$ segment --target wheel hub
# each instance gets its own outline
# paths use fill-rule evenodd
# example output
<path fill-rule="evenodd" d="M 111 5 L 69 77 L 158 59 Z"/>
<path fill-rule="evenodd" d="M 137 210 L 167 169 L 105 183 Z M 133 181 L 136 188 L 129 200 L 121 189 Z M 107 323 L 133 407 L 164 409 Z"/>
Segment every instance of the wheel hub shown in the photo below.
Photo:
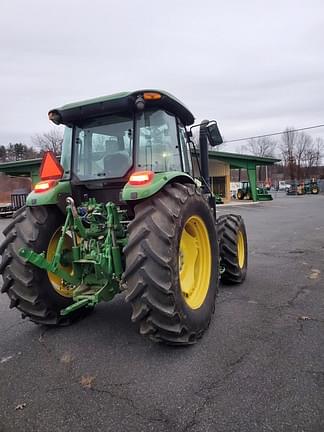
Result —
<path fill-rule="evenodd" d="M 65 297 L 71 298 L 73 295 L 73 290 L 58 276 L 51 272 L 47 272 L 49 280 L 57 293 Z M 71 255 L 70 251 L 71 251 L 73 244 L 72 237 L 67 234 L 64 236 L 63 251 L 62 256 L 60 261 L 63 268 L 72 275 Z M 61 227 L 56 230 L 51 239 L 48 246 L 46 257 L 47 261 L 51 262 L 54 256 L 62 231 Z"/>
<path fill-rule="evenodd" d="M 237 235 L 237 249 L 238 263 L 240 268 L 242 269 L 244 268 L 245 256 L 245 250 L 244 239 L 243 235 L 241 231 L 239 231 Z"/>
<path fill-rule="evenodd" d="M 203 303 L 207 295 L 210 281 L 211 271 L 211 251 L 208 233 L 207 229 L 202 219 L 197 216 L 191 216 L 186 222 L 181 235 L 179 255 L 179 274 L 181 290 L 183 296 L 188 306 L 192 309 L 198 309 Z"/>

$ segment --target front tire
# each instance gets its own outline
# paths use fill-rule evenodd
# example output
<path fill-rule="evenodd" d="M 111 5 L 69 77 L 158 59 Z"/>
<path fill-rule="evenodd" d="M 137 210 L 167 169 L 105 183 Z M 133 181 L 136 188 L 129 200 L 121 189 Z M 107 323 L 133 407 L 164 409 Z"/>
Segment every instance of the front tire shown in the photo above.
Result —
<path fill-rule="evenodd" d="M 174 183 L 168 185 L 154 196 L 138 204 L 135 208 L 135 218 L 129 225 L 129 240 L 124 250 L 126 258 L 126 268 L 123 278 L 127 288 L 126 300 L 132 304 L 132 321 L 139 324 L 140 333 L 148 336 L 155 341 L 178 345 L 188 345 L 196 342 L 208 327 L 215 307 L 215 299 L 218 289 L 219 279 L 218 246 L 214 220 L 208 204 L 194 185 L 185 185 Z"/>
<path fill-rule="evenodd" d="M 248 257 L 248 253 L 247 238 L 245 226 L 243 219 L 240 215 L 230 214 L 221 216 L 217 220 L 217 232 L 219 241 L 220 261 L 220 265 L 223 270 L 221 277 L 222 282 L 226 284 L 240 284 L 245 280 L 247 271 Z"/>
<path fill-rule="evenodd" d="M 245 195 L 243 190 L 239 189 L 237 193 L 237 199 L 239 200 L 243 200 Z"/>

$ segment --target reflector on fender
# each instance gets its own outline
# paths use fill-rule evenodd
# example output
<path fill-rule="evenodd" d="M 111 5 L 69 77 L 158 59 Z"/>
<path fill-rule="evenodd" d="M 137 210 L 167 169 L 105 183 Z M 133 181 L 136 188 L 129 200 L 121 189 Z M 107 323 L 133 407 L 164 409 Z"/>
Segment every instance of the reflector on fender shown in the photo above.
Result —
<path fill-rule="evenodd" d="M 143 96 L 144 98 L 144 100 L 157 100 L 162 98 L 160 97 L 162 97 L 160 93 L 154 92 L 144 92 Z"/>
<path fill-rule="evenodd" d="M 130 185 L 136 186 L 140 186 L 150 184 L 154 177 L 154 172 L 150 171 L 136 171 L 138 172 L 134 172 L 130 177 L 128 183 Z"/>
<path fill-rule="evenodd" d="M 49 151 L 48 151 L 44 153 L 40 170 L 40 176 L 41 180 L 56 179 L 61 179 L 63 175 L 64 171 L 63 167 L 60 165 L 55 156 L 53 152 Z"/>
<path fill-rule="evenodd" d="M 34 192 L 38 193 L 45 192 L 55 187 L 58 183 L 58 181 L 56 180 L 45 180 L 47 181 L 42 181 L 34 185 Z"/>

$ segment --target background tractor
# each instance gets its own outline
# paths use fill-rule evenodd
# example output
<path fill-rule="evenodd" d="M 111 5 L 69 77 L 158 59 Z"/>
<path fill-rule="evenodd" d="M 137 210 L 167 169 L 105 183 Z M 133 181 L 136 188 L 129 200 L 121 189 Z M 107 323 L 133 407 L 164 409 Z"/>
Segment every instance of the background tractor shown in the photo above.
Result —
<path fill-rule="evenodd" d="M 290 186 L 287 190 L 287 194 L 290 195 L 294 195 L 315 194 L 319 194 L 319 187 L 317 181 L 314 179 L 307 180 L 301 181 L 294 180 L 292 181 Z"/>
<path fill-rule="evenodd" d="M 251 188 L 249 182 L 245 181 L 247 182 L 241 182 L 241 186 L 240 187 L 237 191 L 237 195 L 236 195 L 238 200 L 242 200 L 245 199 L 250 200 L 252 199 L 252 195 Z"/>
<path fill-rule="evenodd" d="M 237 191 L 237 199 L 241 200 L 245 199 L 250 200 L 252 199 L 252 194 L 250 184 L 249 182 L 245 181 L 246 182 L 241 182 L 241 186 Z M 268 191 L 266 187 L 262 187 L 258 186 L 256 189 L 258 201 L 265 201 L 272 200 L 273 198 L 271 194 Z"/>
<path fill-rule="evenodd" d="M 2 258 L 0 269 L 3 279 L 1 291 L 9 296 L 11 308 L 15 307 L 33 322 L 46 325 L 64 325 L 80 317 L 102 300 L 109 301 L 118 293 L 125 292 L 127 301 L 132 304 L 132 320 L 139 324 L 140 333 L 156 341 L 180 345 L 192 344 L 198 340 L 209 325 L 214 309 L 220 278 L 226 283 L 241 283 L 245 279 L 247 268 L 247 241 L 243 219 L 236 215 L 221 216 L 216 222 L 215 198 L 209 189 L 208 160 L 208 143 L 213 146 L 220 144 L 222 139 L 215 121 L 203 121 L 199 126 L 199 150 L 192 148 L 190 125 L 195 121 L 192 113 L 178 100 L 164 91 L 141 90 L 134 92 L 117 94 L 67 105 L 50 111 L 49 119 L 58 125 L 66 125 L 60 165 L 52 153 L 45 154 L 40 171 L 41 180 L 27 198 L 26 206 L 17 211 L 13 220 L 4 231 L 5 239 L 0 248 Z"/>

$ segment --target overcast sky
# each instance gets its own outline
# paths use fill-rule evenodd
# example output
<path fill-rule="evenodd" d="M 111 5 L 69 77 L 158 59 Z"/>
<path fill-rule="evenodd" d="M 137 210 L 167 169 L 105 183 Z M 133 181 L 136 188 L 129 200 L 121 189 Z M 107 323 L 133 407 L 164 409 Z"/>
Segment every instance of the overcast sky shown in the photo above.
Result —
<path fill-rule="evenodd" d="M 30 145 L 30 135 L 47 131 L 51 126 L 47 119 L 47 110 L 65 103 L 126 90 L 145 88 L 158 88 L 170 91 L 189 107 L 198 121 L 207 118 L 217 120 L 223 136 L 228 139 L 283 130 L 287 126 L 304 127 L 324 122 L 324 0 L 263 1 L 151 0 L 116 1 L 110 0 L 0 0 L 0 144 L 22 141 Z M 324 128 L 317 130 L 315 135 L 324 137 Z M 233 150 L 233 146 L 228 145 L 222 150 Z"/>

